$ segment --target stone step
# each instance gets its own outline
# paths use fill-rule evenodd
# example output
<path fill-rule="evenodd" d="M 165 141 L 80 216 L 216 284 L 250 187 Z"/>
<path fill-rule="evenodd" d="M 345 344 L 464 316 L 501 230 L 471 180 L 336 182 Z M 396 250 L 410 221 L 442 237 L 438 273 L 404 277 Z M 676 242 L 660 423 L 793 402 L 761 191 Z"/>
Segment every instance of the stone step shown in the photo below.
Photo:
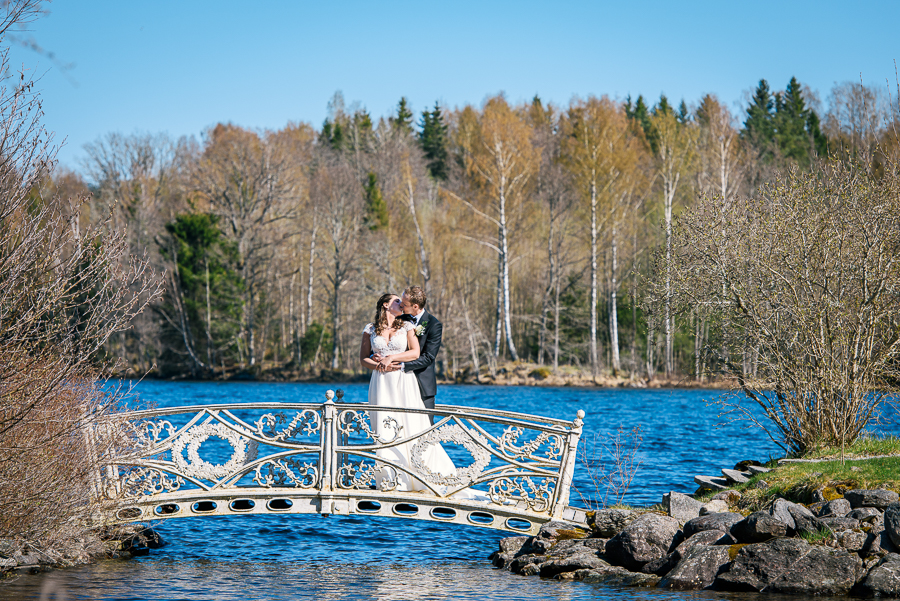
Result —
<path fill-rule="evenodd" d="M 771 471 L 771 469 L 760 466 L 749 465 L 747 469 L 750 473 L 755 474 L 753 475 L 767 473 Z"/>
<path fill-rule="evenodd" d="M 722 469 L 721 471 L 727 480 L 733 483 L 740 484 L 746 483 L 752 475 L 748 472 L 741 472 L 736 470 L 728 469 Z"/>
<path fill-rule="evenodd" d="M 694 477 L 695 483 L 699 485 L 701 489 L 705 490 L 716 491 L 725 490 L 728 486 L 730 484 L 728 480 L 724 478 L 712 476 L 706 476 L 698 475 Z"/>

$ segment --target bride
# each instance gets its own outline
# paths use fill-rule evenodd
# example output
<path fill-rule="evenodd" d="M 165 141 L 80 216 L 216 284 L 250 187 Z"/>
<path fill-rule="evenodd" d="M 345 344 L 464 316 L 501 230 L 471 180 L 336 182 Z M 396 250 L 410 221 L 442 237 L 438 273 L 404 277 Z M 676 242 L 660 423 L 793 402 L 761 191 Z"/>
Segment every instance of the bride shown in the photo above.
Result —
<path fill-rule="evenodd" d="M 378 299 L 374 322 L 367 324 L 363 332 L 360 353 L 361 364 L 372 372 L 368 393 L 369 406 L 420 409 L 425 409 L 415 374 L 389 368 L 394 364 L 412 361 L 419 357 L 420 350 L 413 323 L 401 320 L 400 297 L 387 292 Z M 389 412 L 371 412 L 371 419 L 374 433 L 382 443 L 413 436 L 431 427 L 429 416 L 423 413 Z M 429 490 L 422 482 L 404 471 L 383 464 L 376 477 L 378 489 L 382 489 L 382 481 L 392 488 L 395 481 L 397 491 L 424 491 Z M 430 444 L 423 454 L 423 462 L 431 472 L 445 476 L 452 475 L 457 469 L 440 444 Z M 416 471 L 411 462 L 412 450 L 417 440 L 378 449 L 376 453 L 379 458 L 412 471 Z M 373 353 L 384 358 L 377 362 L 372 358 Z"/>

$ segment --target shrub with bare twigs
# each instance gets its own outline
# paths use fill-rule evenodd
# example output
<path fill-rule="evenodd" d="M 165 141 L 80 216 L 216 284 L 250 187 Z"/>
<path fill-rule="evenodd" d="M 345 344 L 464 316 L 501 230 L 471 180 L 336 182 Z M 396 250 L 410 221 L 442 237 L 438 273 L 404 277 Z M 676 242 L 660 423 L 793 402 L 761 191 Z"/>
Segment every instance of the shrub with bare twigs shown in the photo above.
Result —
<path fill-rule="evenodd" d="M 749 198 L 704 198 L 677 220 L 671 265 L 673 302 L 687 312 L 699 306 L 712 315 L 719 331 L 705 351 L 716 366 L 736 380 L 739 394 L 724 400 L 726 410 L 765 429 L 774 441 L 788 451 L 800 454 L 823 445 L 843 446 L 852 442 L 892 399 L 900 353 L 900 166 L 887 157 L 878 170 L 855 159 L 827 160 L 807 174 L 795 169 L 780 175 Z"/>
<path fill-rule="evenodd" d="M 621 505 L 642 463 L 639 453 L 643 440 L 643 433 L 640 425 L 629 430 L 619 427 L 614 434 L 606 434 L 596 433 L 592 436 L 582 438 L 578 456 L 589 483 L 588 490 L 577 489 L 583 503 L 590 509 L 594 510 L 613 505 Z"/>
<path fill-rule="evenodd" d="M 101 377 L 114 361 L 101 355 L 104 344 L 111 334 L 128 327 L 129 321 L 160 293 L 145 259 L 128 256 L 123 233 L 112 229 L 110 220 L 86 227 L 81 223 L 85 200 L 42 196 L 41 180 L 53 169 L 55 150 L 41 123 L 41 103 L 33 82 L 22 75 L 11 75 L 7 51 L 0 52 L 0 116 L 0 536 L 47 550 L 64 539 L 76 537 L 86 529 L 94 498 L 95 458 L 107 452 L 85 437 L 87 425 L 114 412 L 120 396 L 104 389 Z M 26 22 L 39 12 L 40 2 L 21 0 L 0 5 L 0 47 L 4 32 L 14 23 Z"/>

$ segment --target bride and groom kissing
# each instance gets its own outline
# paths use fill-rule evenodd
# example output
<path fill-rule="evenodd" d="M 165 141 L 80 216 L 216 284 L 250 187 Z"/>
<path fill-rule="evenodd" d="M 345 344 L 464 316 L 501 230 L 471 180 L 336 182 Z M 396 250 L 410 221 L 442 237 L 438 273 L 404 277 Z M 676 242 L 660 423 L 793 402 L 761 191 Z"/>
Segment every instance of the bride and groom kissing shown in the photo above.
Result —
<path fill-rule="evenodd" d="M 392 293 L 383 294 L 376 303 L 374 321 L 364 327 L 359 357 L 362 366 L 372 371 L 368 393 L 368 405 L 381 408 L 433 409 L 436 392 L 435 360 L 442 343 L 442 323 L 425 310 L 427 300 L 424 290 L 418 286 L 410 286 L 399 296 Z M 377 450 L 377 456 L 385 462 L 377 472 L 376 482 L 377 488 L 404 491 L 425 491 L 429 489 L 421 481 L 405 471 L 416 472 L 411 458 L 415 440 L 398 444 L 391 443 L 423 432 L 431 427 L 433 422 L 427 413 L 371 411 L 372 428 L 379 441 L 391 445 Z M 440 444 L 430 444 L 422 453 L 422 464 L 433 474 L 447 476 L 455 473 L 455 466 Z M 474 492 L 466 488 L 453 496 L 473 497 Z M 391 465 L 404 468 L 399 470 Z"/>

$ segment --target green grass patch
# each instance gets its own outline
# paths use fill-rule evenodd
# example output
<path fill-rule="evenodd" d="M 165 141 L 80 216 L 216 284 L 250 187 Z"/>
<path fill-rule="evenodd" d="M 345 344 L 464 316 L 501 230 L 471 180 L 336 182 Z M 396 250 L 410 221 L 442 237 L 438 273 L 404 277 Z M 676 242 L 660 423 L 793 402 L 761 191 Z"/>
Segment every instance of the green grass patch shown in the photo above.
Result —
<path fill-rule="evenodd" d="M 900 455 L 900 438 L 892 435 L 882 436 L 877 436 L 870 434 L 865 434 L 843 449 L 843 455 L 845 459 L 859 458 L 871 456 L 886 455 Z M 812 450 L 803 456 L 807 459 L 833 458 L 838 460 L 842 454 L 841 446 L 827 446 Z"/>
<path fill-rule="evenodd" d="M 799 536 L 811 544 L 823 544 L 831 536 L 831 532 L 827 528 L 813 532 L 801 532 Z"/>
<path fill-rule="evenodd" d="M 739 503 L 740 509 L 755 511 L 765 508 L 778 496 L 794 502 L 808 504 L 814 501 L 813 493 L 819 489 L 827 500 L 840 498 L 846 490 L 883 488 L 900 493 L 900 456 L 885 458 L 823 461 L 815 463 L 792 463 L 779 466 L 767 473 L 753 476 L 749 482 L 735 487 L 743 494 Z M 765 481 L 768 487 L 759 488 L 759 481 Z"/>

